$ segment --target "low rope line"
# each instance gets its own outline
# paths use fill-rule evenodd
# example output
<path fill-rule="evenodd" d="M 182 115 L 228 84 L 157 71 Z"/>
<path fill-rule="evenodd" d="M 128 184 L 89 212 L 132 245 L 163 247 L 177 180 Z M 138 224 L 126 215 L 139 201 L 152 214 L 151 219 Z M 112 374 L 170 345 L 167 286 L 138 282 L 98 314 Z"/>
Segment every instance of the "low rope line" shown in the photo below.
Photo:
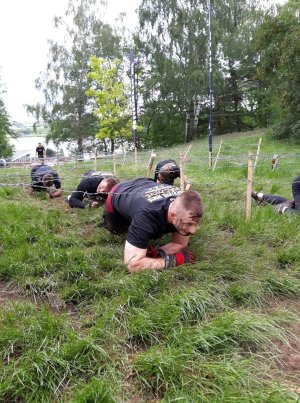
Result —
<path fill-rule="evenodd" d="M 196 184 L 200 187 L 203 186 L 213 186 L 220 185 L 218 186 L 224 185 L 224 186 L 228 185 L 228 183 L 232 184 L 241 183 L 239 184 L 244 184 L 250 182 L 254 184 L 268 183 L 272 184 L 274 182 L 270 180 L 260 180 L 250 181 L 246 178 L 238 180 L 230 180 L 219 182 L 221 181 L 213 182 L 208 182 Z M 6 184 L 0 183 L 0 187 L 22 187 L 31 188 L 33 184 L 29 183 L 24 183 Z M 63 193 L 67 193 L 69 194 L 74 192 L 79 193 L 86 193 L 86 191 L 80 191 L 73 188 L 72 190 L 65 189 L 61 189 Z M 114 192 L 114 194 L 128 194 L 132 192 L 130 192 Z M 45 189 L 43 186 L 34 185 L 35 188 L 40 188 Z M 300 180 L 293 182 L 294 183 L 300 183 Z M 90 193 L 90 195 L 94 195 L 98 193 Z M 175 185 L 175 188 L 179 189 L 179 187 Z M 110 194 L 110 192 L 105 192 L 105 194 Z"/>

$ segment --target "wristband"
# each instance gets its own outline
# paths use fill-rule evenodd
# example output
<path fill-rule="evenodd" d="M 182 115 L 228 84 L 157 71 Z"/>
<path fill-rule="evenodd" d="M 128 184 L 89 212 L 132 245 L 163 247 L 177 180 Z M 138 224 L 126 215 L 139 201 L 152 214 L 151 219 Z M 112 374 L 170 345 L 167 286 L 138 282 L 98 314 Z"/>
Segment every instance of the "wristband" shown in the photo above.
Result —
<path fill-rule="evenodd" d="M 165 264 L 165 269 L 167 269 L 172 268 L 176 266 L 176 259 L 175 255 L 166 255 L 164 256 Z"/>

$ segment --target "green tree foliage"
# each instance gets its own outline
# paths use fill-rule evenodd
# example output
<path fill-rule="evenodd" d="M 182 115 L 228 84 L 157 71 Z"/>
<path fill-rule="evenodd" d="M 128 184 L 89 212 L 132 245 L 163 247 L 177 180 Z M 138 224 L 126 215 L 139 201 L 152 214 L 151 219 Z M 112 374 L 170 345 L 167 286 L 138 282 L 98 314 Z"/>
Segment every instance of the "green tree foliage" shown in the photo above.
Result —
<path fill-rule="evenodd" d="M 50 124 L 51 132 L 47 139 L 52 139 L 57 143 L 61 141 L 76 141 L 79 153 L 83 151 L 85 139 L 95 136 L 99 129 L 98 121 L 91 111 L 91 99 L 85 94 L 90 85 L 88 77 L 89 67 L 89 57 L 94 54 L 104 57 L 110 57 L 119 53 L 119 38 L 110 26 L 102 22 L 99 17 L 100 13 L 96 0 L 70 0 L 64 19 L 55 17 L 55 28 L 61 32 L 65 32 L 64 40 L 60 43 L 50 40 L 49 45 L 50 60 L 45 73 L 36 82 L 36 87 L 44 92 L 46 103 L 27 107 L 28 111 L 34 114 L 37 119 L 42 119 Z M 100 8 L 105 3 L 100 1 Z"/>
<path fill-rule="evenodd" d="M 143 66 L 141 73 L 143 84 L 142 92 L 144 108 L 142 119 L 146 128 L 145 139 L 150 143 L 167 145 L 184 140 L 188 141 L 207 131 L 209 90 L 208 81 L 208 2 L 203 0 L 189 0 L 184 2 L 177 0 L 143 0 L 139 9 L 140 27 L 139 32 L 136 36 L 136 44 Z M 252 47 L 253 34 L 261 22 L 262 13 L 257 0 L 212 0 L 213 78 L 214 120 L 215 131 L 219 134 L 230 131 L 240 131 L 251 127 L 248 117 L 251 113 L 253 91 L 259 84 L 253 80 L 254 54 Z"/>
<path fill-rule="evenodd" d="M 10 119 L 5 107 L 4 101 L 1 97 L 1 95 L 3 91 L 1 91 L 1 83 L 0 85 L 0 157 L 9 157 L 12 155 L 13 149 L 9 142 L 8 137 L 9 135 L 13 135 L 13 130 L 12 132 L 11 126 Z"/>
<path fill-rule="evenodd" d="M 182 141 L 186 118 L 193 116 L 196 103 L 203 104 L 203 94 L 207 94 L 207 77 L 206 54 L 207 47 L 206 16 L 205 11 L 207 2 L 202 0 L 198 2 L 191 0 L 183 2 L 175 0 L 143 0 L 139 9 L 140 30 L 135 39 L 142 65 L 141 78 L 143 85 L 142 97 L 143 95 L 144 113 L 142 117 L 144 125 L 147 128 L 144 139 L 154 145 L 168 145 Z M 186 142 L 195 135 L 189 127 L 186 133 Z"/>
<path fill-rule="evenodd" d="M 300 5 L 298 0 L 290 0 L 287 4 L 279 8 L 276 14 L 268 16 L 257 33 L 256 42 L 256 49 L 259 55 L 259 61 L 257 71 L 257 76 L 262 83 L 265 105 L 264 111 L 271 123 L 275 123 L 274 134 L 277 138 L 293 138 L 300 142 L 300 71 L 299 67 L 300 59 Z"/>
<path fill-rule="evenodd" d="M 227 0 L 217 1 L 213 1 L 213 18 L 212 23 L 213 37 L 214 41 L 213 45 L 216 49 L 214 61 L 214 96 L 215 100 L 214 111 L 214 123 L 215 131 L 220 134 L 232 131 L 240 131 L 251 129 L 256 122 L 253 118 L 254 110 L 253 99 L 254 93 L 259 85 L 258 81 L 253 79 L 253 73 L 255 69 L 255 53 L 253 49 L 253 40 L 254 34 L 262 22 L 264 13 L 260 6 L 260 2 L 256 0 Z"/>
<path fill-rule="evenodd" d="M 131 138 L 131 121 L 129 109 L 129 95 L 122 78 L 121 60 L 117 59 L 111 60 L 99 58 L 93 56 L 90 58 L 91 66 L 91 71 L 87 77 L 92 80 L 92 87 L 85 93 L 94 99 L 96 106 L 94 113 L 99 118 L 100 128 L 96 136 L 99 139 L 109 139 L 111 146 L 111 152 L 114 152 L 115 141 L 127 139 Z"/>

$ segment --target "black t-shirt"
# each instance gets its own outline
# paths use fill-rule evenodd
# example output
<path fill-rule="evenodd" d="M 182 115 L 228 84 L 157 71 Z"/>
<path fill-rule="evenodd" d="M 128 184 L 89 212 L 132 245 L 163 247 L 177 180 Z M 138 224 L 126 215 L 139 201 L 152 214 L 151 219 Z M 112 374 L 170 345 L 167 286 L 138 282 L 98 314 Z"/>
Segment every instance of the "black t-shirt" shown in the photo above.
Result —
<path fill-rule="evenodd" d="M 175 227 L 167 222 L 168 207 L 173 200 L 181 193 L 180 189 L 174 186 L 162 184 L 156 184 L 151 180 L 144 178 L 140 178 L 133 180 L 121 183 L 113 195 L 112 200 L 113 208 L 131 223 L 128 230 L 127 241 L 136 247 L 146 249 L 149 240 L 158 238 L 165 234 L 176 231 Z"/>
<path fill-rule="evenodd" d="M 50 174 L 53 176 L 54 180 L 53 184 L 56 189 L 60 189 L 61 187 L 61 182 L 58 173 L 51 168 L 50 166 L 44 165 L 40 165 L 35 167 L 31 170 L 32 188 L 34 188 L 38 190 L 42 190 L 43 188 L 43 184 L 42 179 L 45 174 Z"/>
<path fill-rule="evenodd" d="M 44 153 L 45 149 L 44 146 L 38 146 L 36 149 L 37 155 L 38 153 L 38 158 L 40 158 L 44 157 Z"/>
<path fill-rule="evenodd" d="M 86 196 L 90 197 L 92 199 L 96 199 L 96 197 L 100 195 L 96 193 L 96 191 L 98 186 L 105 177 L 103 176 L 91 176 L 93 177 L 88 177 L 81 180 L 75 191 L 73 191 L 69 200 L 69 203 L 70 207 L 82 208 L 86 208 L 83 202 L 83 198 Z"/>

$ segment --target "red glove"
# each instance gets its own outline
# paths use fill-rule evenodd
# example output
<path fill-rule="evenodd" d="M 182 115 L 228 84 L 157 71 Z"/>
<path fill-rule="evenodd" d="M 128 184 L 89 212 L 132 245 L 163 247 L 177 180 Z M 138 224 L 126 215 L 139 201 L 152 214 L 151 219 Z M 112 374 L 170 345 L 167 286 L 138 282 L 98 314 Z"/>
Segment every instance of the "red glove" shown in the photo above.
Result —
<path fill-rule="evenodd" d="M 148 248 L 146 256 L 152 258 L 158 258 L 163 257 L 165 256 L 165 252 L 162 249 L 156 248 L 152 245 L 151 244 Z"/>
<path fill-rule="evenodd" d="M 166 255 L 165 258 L 165 269 L 169 268 L 182 265 L 185 264 L 193 264 L 195 260 L 195 258 L 193 254 L 187 249 L 183 249 L 183 251 L 173 255 Z"/>

